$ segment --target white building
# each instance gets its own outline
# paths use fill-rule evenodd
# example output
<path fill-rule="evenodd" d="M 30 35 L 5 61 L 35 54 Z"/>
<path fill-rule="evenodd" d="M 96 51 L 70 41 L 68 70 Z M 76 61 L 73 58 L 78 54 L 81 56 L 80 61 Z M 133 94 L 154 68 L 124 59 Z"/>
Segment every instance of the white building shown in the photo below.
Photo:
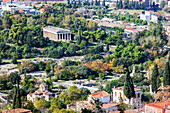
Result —
<path fill-rule="evenodd" d="M 93 111 L 94 112 L 96 106 L 92 103 L 94 103 L 94 100 L 100 100 L 98 101 L 103 103 L 101 106 L 102 111 L 105 113 L 109 113 L 114 111 L 118 111 L 118 104 L 111 102 L 110 101 L 110 96 L 107 92 L 103 91 L 99 91 L 99 92 L 94 93 L 90 95 L 89 94 L 88 101 L 80 101 L 76 102 L 75 109 L 80 112 L 81 110 L 87 108 L 85 109 L 89 109 Z"/>
<path fill-rule="evenodd" d="M 94 98 L 96 100 L 99 100 L 99 102 L 108 103 L 110 103 L 110 94 L 108 94 L 108 93 L 104 91 L 99 91 L 101 92 L 94 93 L 90 95 L 89 94 L 88 101 L 89 103 L 94 102 Z"/>
<path fill-rule="evenodd" d="M 133 33 L 131 34 L 136 33 L 138 32 L 138 29 L 128 28 L 127 28 L 123 31 L 128 34 Z"/>
<path fill-rule="evenodd" d="M 158 21 L 158 17 L 155 15 L 151 15 L 151 21 L 156 23 Z"/>
<path fill-rule="evenodd" d="M 121 96 L 123 100 L 126 104 L 129 104 L 129 100 L 124 94 L 123 90 L 123 86 L 121 87 L 114 88 L 111 90 L 113 90 L 112 94 L 113 98 L 113 101 L 117 103 L 119 103 L 119 100 Z M 130 103 L 131 105 L 135 105 L 139 107 L 140 107 L 141 103 L 141 98 L 142 90 L 135 87 L 134 89 L 135 93 L 135 98 L 131 98 Z"/>
<path fill-rule="evenodd" d="M 140 17 L 141 20 L 146 20 L 149 24 L 150 21 L 157 22 L 158 21 L 158 17 L 154 14 L 154 11 L 145 11 L 145 14 L 141 14 Z"/>
<path fill-rule="evenodd" d="M 18 9 L 18 6 L 15 4 L 5 4 L 7 5 L 3 5 L 2 8 L 3 11 L 14 11 Z"/>
<path fill-rule="evenodd" d="M 150 16 L 149 16 L 142 14 L 140 16 L 141 21 L 142 20 L 147 20 L 145 21 L 150 22 Z"/>
<path fill-rule="evenodd" d="M 71 31 L 69 30 L 56 27 L 52 26 L 46 26 L 48 27 L 44 27 L 43 30 L 43 37 L 47 37 L 51 40 L 58 41 L 63 41 L 67 42 L 71 40 Z"/>

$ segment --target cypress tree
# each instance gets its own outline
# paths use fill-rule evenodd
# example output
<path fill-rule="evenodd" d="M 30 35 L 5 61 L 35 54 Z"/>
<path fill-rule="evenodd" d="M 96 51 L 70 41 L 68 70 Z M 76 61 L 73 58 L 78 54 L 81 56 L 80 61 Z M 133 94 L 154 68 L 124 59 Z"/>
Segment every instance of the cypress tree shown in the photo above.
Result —
<path fill-rule="evenodd" d="M 170 69 L 169 62 L 166 62 L 163 75 L 163 84 L 166 88 L 166 85 L 170 85 Z"/>
<path fill-rule="evenodd" d="M 16 86 L 14 89 L 14 94 L 12 106 L 12 109 L 15 109 L 16 101 Z"/>
<path fill-rule="evenodd" d="M 170 62 L 170 51 L 168 54 L 168 62 Z"/>
<path fill-rule="evenodd" d="M 21 108 L 21 99 L 20 92 L 19 85 L 17 86 L 16 95 L 16 101 L 15 108 Z"/>
<path fill-rule="evenodd" d="M 82 6 L 81 5 L 80 0 L 78 0 L 78 7 Z"/>
<path fill-rule="evenodd" d="M 119 8 L 119 4 L 118 0 L 116 2 L 116 8 Z"/>
<path fill-rule="evenodd" d="M 106 45 L 106 50 L 109 51 L 109 44 Z"/>
<path fill-rule="evenodd" d="M 105 6 L 105 0 L 103 0 L 102 5 Z"/>
<path fill-rule="evenodd" d="M 119 9 L 122 9 L 123 8 L 123 4 L 122 0 L 120 0 L 119 7 Z"/>
<path fill-rule="evenodd" d="M 95 5 L 97 5 L 97 0 L 95 0 Z"/>
<path fill-rule="evenodd" d="M 153 70 L 152 70 L 151 83 L 152 92 L 157 92 L 157 90 L 159 86 L 158 82 L 159 84 L 159 76 L 157 64 L 155 64 Z"/>
<path fill-rule="evenodd" d="M 93 0 L 91 1 L 91 5 L 93 5 Z"/>
<path fill-rule="evenodd" d="M 129 72 L 127 72 L 126 75 L 126 77 L 123 89 L 125 95 L 129 100 L 129 104 L 131 99 L 131 98 L 136 96 L 135 95 L 135 94 L 133 82 L 130 76 Z"/>
<path fill-rule="evenodd" d="M 70 4 L 70 0 L 67 0 L 67 3 Z"/>
<path fill-rule="evenodd" d="M 161 85 L 160 75 L 159 77 L 158 75 L 157 80 L 157 85 L 156 83 L 157 87 L 158 89 Z"/>
<path fill-rule="evenodd" d="M 100 0 L 98 1 L 98 5 L 100 6 Z"/>

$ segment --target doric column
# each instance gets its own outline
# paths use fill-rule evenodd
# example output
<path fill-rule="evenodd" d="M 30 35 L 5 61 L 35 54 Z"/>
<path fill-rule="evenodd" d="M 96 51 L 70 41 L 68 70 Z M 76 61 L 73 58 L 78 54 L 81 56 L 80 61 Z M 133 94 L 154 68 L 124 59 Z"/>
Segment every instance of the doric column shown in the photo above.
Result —
<path fill-rule="evenodd" d="M 61 39 L 61 35 L 59 33 L 59 42 Z"/>
<path fill-rule="evenodd" d="M 71 40 L 71 33 L 69 33 L 69 40 Z"/>
<path fill-rule="evenodd" d="M 69 42 L 69 36 L 67 32 L 67 39 Z"/>

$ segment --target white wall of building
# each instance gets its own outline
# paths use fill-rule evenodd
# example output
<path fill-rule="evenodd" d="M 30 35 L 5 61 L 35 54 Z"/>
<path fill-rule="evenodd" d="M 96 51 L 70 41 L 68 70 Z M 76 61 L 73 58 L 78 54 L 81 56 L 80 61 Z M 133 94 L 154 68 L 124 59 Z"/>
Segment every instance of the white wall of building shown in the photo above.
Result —
<path fill-rule="evenodd" d="M 153 22 L 157 22 L 158 21 L 158 17 L 155 15 L 151 15 L 151 21 Z"/>
<path fill-rule="evenodd" d="M 110 95 L 108 96 L 96 98 L 96 100 L 99 99 L 99 102 L 108 103 L 110 103 Z M 94 98 L 90 95 L 89 95 L 88 100 L 89 104 L 91 101 L 94 102 L 93 99 Z"/>
<path fill-rule="evenodd" d="M 123 90 L 119 90 L 113 89 L 113 96 L 112 94 L 113 98 L 113 102 L 119 103 L 120 96 L 121 98 L 122 96 L 122 98 L 126 104 L 129 104 L 129 100 L 124 94 Z M 140 101 L 139 105 L 140 104 L 141 104 L 141 89 L 140 91 L 136 91 L 135 94 L 138 94 L 139 92 L 140 96 L 140 97 L 136 98 L 131 98 L 130 104 L 133 105 L 134 103 L 132 102 L 136 101 Z M 136 104 L 138 104 L 137 102 Z"/>

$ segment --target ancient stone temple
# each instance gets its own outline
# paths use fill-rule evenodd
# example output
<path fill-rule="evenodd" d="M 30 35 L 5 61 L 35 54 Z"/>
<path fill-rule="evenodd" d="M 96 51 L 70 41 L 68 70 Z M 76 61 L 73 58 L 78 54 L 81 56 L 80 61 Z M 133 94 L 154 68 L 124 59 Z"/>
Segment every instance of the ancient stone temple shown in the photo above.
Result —
<path fill-rule="evenodd" d="M 44 27 L 43 30 L 43 37 L 47 37 L 51 40 L 58 41 L 62 41 L 67 42 L 71 40 L 71 31 L 66 29 L 56 27 L 52 26 L 46 26 L 48 27 Z"/>

